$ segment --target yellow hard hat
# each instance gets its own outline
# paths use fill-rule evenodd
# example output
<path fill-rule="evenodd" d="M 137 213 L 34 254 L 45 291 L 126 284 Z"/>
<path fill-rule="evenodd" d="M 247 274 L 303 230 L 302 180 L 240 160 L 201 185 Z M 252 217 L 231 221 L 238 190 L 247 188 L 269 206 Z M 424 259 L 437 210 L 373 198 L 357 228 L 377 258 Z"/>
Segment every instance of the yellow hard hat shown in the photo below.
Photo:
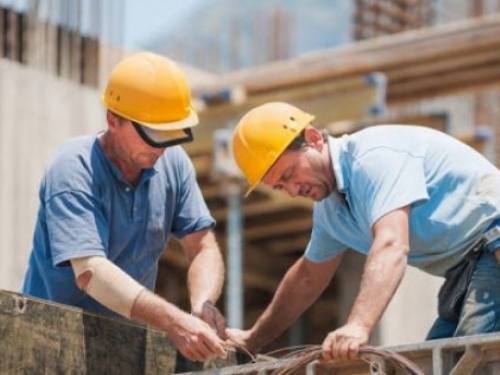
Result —
<path fill-rule="evenodd" d="M 182 134 L 188 129 L 198 124 L 198 117 L 192 106 L 190 92 L 186 77 L 178 65 L 168 58 L 149 52 L 140 52 L 124 59 L 115 66 L 108 81 L 107 86 L 102 95 L 102 101 L 106 108 L 120 116 L 131 121 L 144 139 L 153 146 L 162 147 L 163 143 Z M 192 141 L 192 135 L 189 131 Z"/>
<path fill-rule="evenodd" d="M 233 153 L 237 164 L 245 176 L 250 186 L 245 196 L 249 194 L 263 178 L 279 157 L 308 124 L 313 120 L 314 116 L 303 111 L 289 104 L 281 102 L 272 102 L 257 107 L 249 111 L 238 123 L 233 136 Z"/>

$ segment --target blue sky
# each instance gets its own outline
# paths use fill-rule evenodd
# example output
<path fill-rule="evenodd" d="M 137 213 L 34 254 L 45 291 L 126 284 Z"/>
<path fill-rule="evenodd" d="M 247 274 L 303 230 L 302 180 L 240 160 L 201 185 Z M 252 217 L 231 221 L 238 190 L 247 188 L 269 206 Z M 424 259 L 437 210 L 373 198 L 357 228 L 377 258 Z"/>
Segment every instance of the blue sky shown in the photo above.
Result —
<path fill-rule="evenodd" d="M 147 40 L 155 36 L 160 32 L 164 32 L 175 25 L 178 19 L 185 14 L 190 12 L 194 5 L 206 0 L 119 0 L 125 3 L 125 27 L 123 31 L 123 42 L 126 47 L 140 47 Z"/>

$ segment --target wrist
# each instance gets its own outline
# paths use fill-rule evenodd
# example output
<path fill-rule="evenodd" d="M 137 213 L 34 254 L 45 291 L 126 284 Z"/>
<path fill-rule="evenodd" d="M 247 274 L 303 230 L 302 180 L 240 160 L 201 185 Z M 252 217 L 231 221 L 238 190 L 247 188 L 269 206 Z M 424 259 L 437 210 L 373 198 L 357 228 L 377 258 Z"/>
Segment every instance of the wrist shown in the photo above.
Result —
<path fill-rule="evenodd" d="M 131 312 L 131 318 L 146 324 L 154 326 L 168 333 L 169 333 L 176 328 L 176 322 L 183 318 L 183 316 L 187 314 L 174 305 L 153 293 L 148 291 L 145 291 L 140 294 L 135 302 Z"/>
<path fill-rule="evenodd" d="M 246 341 L 247 349 L 252 353 L 256 353 L 260 352 L 265 345 L 269 342 L 272 341 L 273 338 L 264 337 L 258 333 L 255 329 L 251 329 L 248 336 Z"/>
<path fill-rule="evenodd" d="M 368 333 L 370 333 L 372 329 L 373 325 L 368 322 L 361 320 L 363 319 L 357 318 L 349 318 L 347 321 L 346 325 L 354 326 L 355 327 Z"/>
<path fill-rule="evenodd" d="M 211 307 L 215 307 L 215 303 L 208 299 L 202 299 L 204 300 L 200 300 L 200 302 L 192 303 L 191 306 L 191 314 L 197 316 L 202 315 L 204 308 L 206 308 L 208 304 L 210 308 Z"/>

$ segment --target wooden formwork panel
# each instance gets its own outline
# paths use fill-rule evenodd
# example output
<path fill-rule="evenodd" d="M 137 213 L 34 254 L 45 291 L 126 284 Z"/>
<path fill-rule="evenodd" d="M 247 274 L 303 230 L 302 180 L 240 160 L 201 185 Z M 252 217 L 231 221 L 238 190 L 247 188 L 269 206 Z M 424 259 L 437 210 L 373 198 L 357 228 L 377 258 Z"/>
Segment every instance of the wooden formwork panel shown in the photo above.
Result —
<path fill-rule="evenodd" d="M 215 363 L 204 363 L 190 362 L 178 354 L 168 337 L 162 332 L 152 328 L 87 313 L 80 309 L 46 301 L 30 298 L 20 294 L 0 290 L 0 374 L 108 374 L 131 375 L 146 374 L 168 374 L 193 371 L 236 364 L 233 355 L 226 360 Z"/>

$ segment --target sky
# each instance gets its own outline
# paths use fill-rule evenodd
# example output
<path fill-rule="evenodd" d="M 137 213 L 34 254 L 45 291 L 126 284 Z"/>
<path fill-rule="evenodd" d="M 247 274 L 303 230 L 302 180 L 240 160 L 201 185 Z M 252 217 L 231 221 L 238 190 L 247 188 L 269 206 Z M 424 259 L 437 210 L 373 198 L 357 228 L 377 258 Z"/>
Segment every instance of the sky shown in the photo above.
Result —
<path fill-rule="evenodd" d="M 168 31 L 169 27 L 173 27 L 178 19 L 189 12 L 195 5 L 207 0 L 118 0 L 126 3 L 125 22 L 127 26 L 123 31 L 123 43 L 125 47 L 139 47 L 162 31 Z"/>
<path fill-rule="evenodd" d="M 37 3 L 39 16 L 80 31 L 84 35 L 98 37 L 105 43 L 130 49 L 147 49 L 160 53 L 172 55 L 186 63 L 216 72 L 234 68 L 235 65 L 230 35 L 239 34 L 239 62 L 241 67 L 266 61 L 268 51 L 272 41 L 266 33 L 272 32 L 272 17 L 262 12 L 262 8 L 275 8 L 280 7 L 285 10 L 293 27 L 287 34 L 292 47 L 283 45 L 290 50 L 287 56 L 291 57 L 315 49 L 327 48 L 345 43 L 350 41 L 350 27 L 345 15 L 352 13 L 345 4 L 352 5 L 352 0 L 297 0 L 287 7 L 288 0 L 158 0 L 0 0 L 0 4 L 5 5 L 20 11 L 25 11 Z M 203 58 L 209 54 L 213 61 L 217 55 L 220 61 L 210 62 Z M 261 26 L 257 31 L 247 31 L 256 25 L 256 18 Z M 261 44 L 261 50 L 255 51 L 256 42 Z M 239 25 L 239 32 L 233 32 L 235 24 Z"/>

